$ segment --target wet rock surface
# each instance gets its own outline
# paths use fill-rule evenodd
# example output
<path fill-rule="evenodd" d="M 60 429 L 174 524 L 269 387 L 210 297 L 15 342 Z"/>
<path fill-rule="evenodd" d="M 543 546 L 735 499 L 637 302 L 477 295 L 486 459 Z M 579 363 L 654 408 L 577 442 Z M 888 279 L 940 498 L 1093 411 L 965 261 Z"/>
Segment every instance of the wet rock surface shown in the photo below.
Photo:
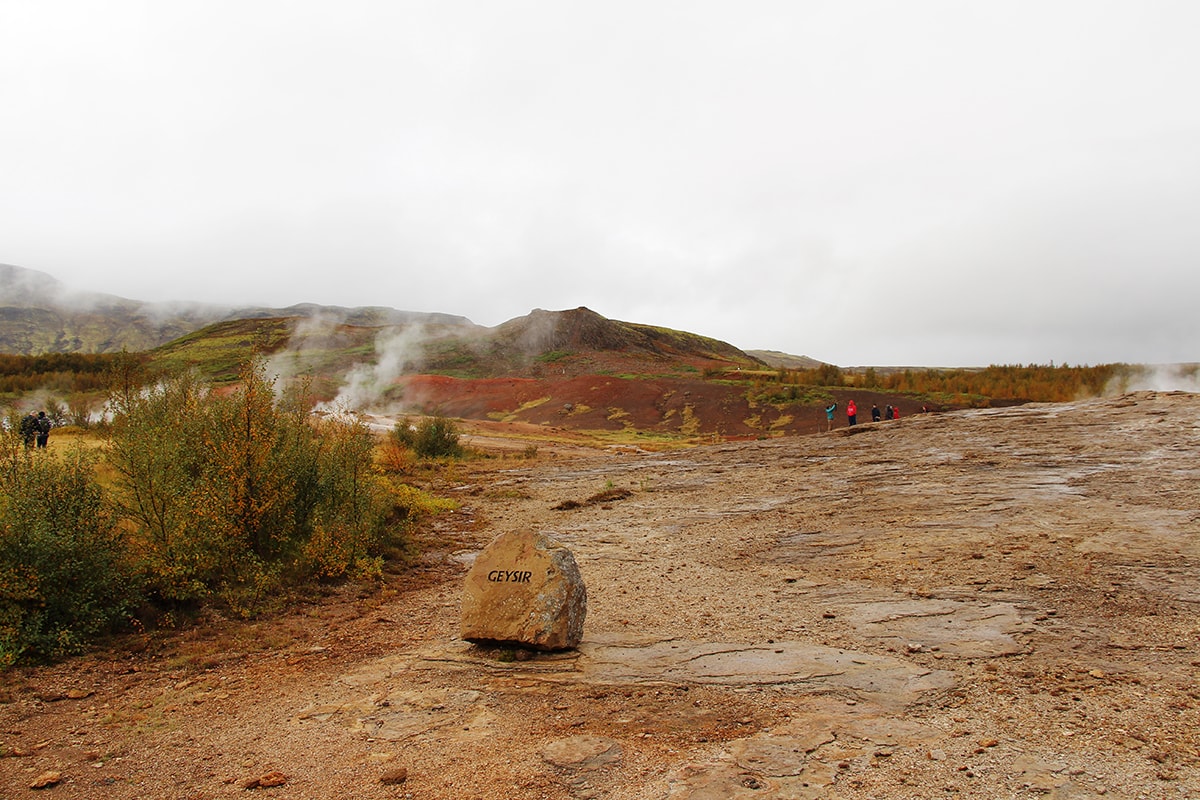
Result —
<path fill-rule="evenodd" d="M 555 798 L 1182 798 L 1200 796 L 1200 397 L 1146 393 L 1110 400 L 921 416 L 819 436 L 719 445 L 665 454 L 577 455 L 478 466 L 455 484 L 464 508 L 438 525 L 447 551 L 429 566 L 440 578 L 327 621 L 305 617 L 294 642 L 276 651 L 213 655 L 199 665 L 118 655 L 19 674 L 0 715 L 0 781 L 17 798 L 46 770 L 61 772 L 60 790 L 82 797 L 243 796 L 243 781 L 279 771 L 288 797 Z M 462 578 L 475 552 L 505 530 L 542 530 L 571 547 L 588 587 L 588 627 L 577 650 L 549 653 L 469 644 L 458 637 Z M 613 486 L 629 492 L 603 504 L 583 502 Z M 65 699 L 39 701 L 33 687 Z"/>

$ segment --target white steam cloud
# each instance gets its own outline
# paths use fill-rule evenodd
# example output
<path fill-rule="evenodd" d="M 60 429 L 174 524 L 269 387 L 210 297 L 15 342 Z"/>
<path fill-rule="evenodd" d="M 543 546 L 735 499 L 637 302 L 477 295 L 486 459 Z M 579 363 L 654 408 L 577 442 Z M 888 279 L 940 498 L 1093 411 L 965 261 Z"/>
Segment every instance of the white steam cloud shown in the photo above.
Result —
<path fill-rule="evenodd" d="M 325 413 L 386 411 L 379 407 L 386 399 L 393 382 L 408 371 L 418 369 L 421 365 L 425 333 L 423 325 L 415 323 L 397 330 L 393 329 L 382 332 L 376 337 L 375 348 L 377 359 L 376 364 L 358 364 L 347 373 L 345 382 L 334 399 L 317 405 L 315 411 Z"/>
<path fill-rule="evenodd" d="M 1200 364 L 1164 364 L 1162 365 L 1144 365 L 1119 388 L 1121 392 L 1144 391 L 1178 391 L 1195 393 L 1200 392 Z"/>

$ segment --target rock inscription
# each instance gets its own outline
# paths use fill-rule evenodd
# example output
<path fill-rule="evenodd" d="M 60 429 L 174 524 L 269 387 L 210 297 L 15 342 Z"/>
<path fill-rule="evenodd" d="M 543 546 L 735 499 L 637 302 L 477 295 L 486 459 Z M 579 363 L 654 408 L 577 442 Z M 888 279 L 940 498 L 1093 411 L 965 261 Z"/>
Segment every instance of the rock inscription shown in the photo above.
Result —
<path fill-rule="evenodd" d="M 558 650 L 574 648 L 580 643 L 587 606 L 586 588 L 573 555 L 569 549 L 544 534 L 518 531 L 499 535 L 479 554 L 466 578 L 462 607 L 461 637 L 469 642 L 514 644 L 540 650 Z"/>

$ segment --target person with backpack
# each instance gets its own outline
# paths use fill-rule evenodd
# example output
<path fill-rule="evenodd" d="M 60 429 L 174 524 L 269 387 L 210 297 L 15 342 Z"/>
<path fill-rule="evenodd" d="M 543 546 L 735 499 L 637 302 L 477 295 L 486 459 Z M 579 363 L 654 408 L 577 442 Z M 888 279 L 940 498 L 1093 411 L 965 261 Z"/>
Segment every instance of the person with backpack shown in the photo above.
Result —
<path fill-rule="evenodd" d="M 50 431 L 53 426 L 52 420 L 46 416 L 45 411 L 39 411 L 35 421 L 36 439 L 36 444 L 37 448 L 46 448 L 48 444 L 48 440 Z"/>
<path fill-rule="evenodd" d="M 26 448 L 34 447 L 37 434 L 37 419 L 31 411 L 21 419 L 19 427 L 19 433 Z"/>

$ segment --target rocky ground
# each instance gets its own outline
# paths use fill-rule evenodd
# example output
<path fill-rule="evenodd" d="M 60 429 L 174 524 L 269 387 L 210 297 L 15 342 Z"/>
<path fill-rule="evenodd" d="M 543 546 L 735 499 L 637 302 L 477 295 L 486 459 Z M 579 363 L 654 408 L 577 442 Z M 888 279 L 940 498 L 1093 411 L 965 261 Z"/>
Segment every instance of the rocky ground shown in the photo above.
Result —
<path fill-rule="evenodd" d="M 426 534 L 426 553 L 415 571 L 390 576 L 382 592 L 357 595 L 342 589 L 279 618 L 244 624 L 216 621 L 176 636 L 138 638 L 142 652 L 112 649 L 56 666 L 6 673 L 0 698 L 0 797 L 221 798 L 253 792 L 277 798 L 1122 798 L 1200 797 L 1200 483 L 1200 395 L 1148 393 L 1108 400 L 926 415 L 817 435 L 715 445 L 660 454 L 541 448 L 536 459 L 498 459 L 459 466 L 444 488 L 464 503 Z M 498 532 L 521 528 L 544 530 L 572 548 L 588 585 L 589 613 L 580 649 L 552 655 L 466 645 L 456 637 L 462 577 L 474 553 Z"/>

